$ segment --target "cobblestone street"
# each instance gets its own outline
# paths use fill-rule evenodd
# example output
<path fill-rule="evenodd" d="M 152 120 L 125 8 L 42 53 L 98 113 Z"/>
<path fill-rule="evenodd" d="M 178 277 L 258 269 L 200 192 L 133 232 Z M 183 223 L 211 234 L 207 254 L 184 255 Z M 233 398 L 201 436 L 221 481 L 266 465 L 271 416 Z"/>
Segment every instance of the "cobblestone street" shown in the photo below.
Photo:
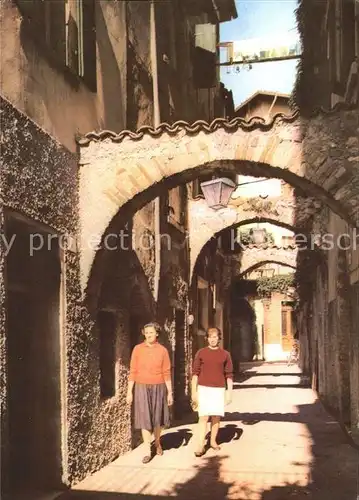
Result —
<path fill-rule="evenodd" d="M 168 430 L 163 437 L 164 455 L 153 459 L 149 465 L 142 465 L 141 461 L 143 454 L 142 446 L 123 456 L 79 484 L 70 492 L 60 495 L 57 500 L 98 500 L 143 499 L 170 497 L 197 499 L 284 500 L 290 499 L 337 500 L 358 500 L 358 451 L 349 444 L 348 440 L 337 423 L 324 409 L 312 390 L 305 385 L 297 368 L 274 363 L 249 366 L 242 376 L 241 382 L 235 384 L 234 399 L 222 424 L 219 436 L 222 451 L 216 452 L 210 450 L 201 458 L 195 458 L 194 420 Z"/>

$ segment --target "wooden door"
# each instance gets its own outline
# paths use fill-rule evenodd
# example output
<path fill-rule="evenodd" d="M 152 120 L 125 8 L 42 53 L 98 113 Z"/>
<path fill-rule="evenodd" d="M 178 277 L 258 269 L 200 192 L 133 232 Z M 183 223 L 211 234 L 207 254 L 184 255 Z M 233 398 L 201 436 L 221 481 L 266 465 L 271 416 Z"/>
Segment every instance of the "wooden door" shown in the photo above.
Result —
<path fill-rule="evenodd" d="M 293 309 L 291 305 L 286 304 L 282 304 L 281 319 L 281 327 L 282 349 L 285 352 L 290 352 L 292 348 L 294 338 L 293 317 Z"/>

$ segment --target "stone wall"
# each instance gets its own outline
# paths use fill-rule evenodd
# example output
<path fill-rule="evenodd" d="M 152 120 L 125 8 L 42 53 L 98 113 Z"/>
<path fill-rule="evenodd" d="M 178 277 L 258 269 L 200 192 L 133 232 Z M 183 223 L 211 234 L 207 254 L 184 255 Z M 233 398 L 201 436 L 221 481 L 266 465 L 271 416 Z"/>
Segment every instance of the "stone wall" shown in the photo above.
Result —
<path fill-rule="evenodd" d="M 323 400 L 339 418 L 357 433 L 359 416 L 357 403 L 359 387 L 358 382 L 359 363 L 358 356 L 358 333 L 356 313 L 358 280 L 356 274 L 358 253 L 355 229 L 351 227 L 330 211 L 324 210 L 314 219 L 313 233 L 329 236 L 318 260 L 313 268 L 308 268 L 309 263 L 299 263 L 299 270 L 308 276 L 308 282 L 311 282 L 312 290 L 308 289 L 307 297 L 302 297 L 299 317 L 302 353 L 302 366 L 312 374 L 313 387 L 317 389 Z M 347 235 L 344 240 L 340 240 L 340 235 Z"/>
<path fill-rule="evenodd" d="M 68 236 L 70 248 L 64 250 L 64 283 L 66 283 L 65 310 L 61 319 L 63 327 L 61 333 L 65 345 L 66 357 L 61 369 L 66 375 L 66 384 L 62 391 L 62 403 L 66 409 L 65 424 L 61 431 L 65 453 L 62 473 L 64 483 L 69 484 L 83 478 L 87 473 L 97 470 L 131 447 L 131 429 L 129 409 L 123 404 L 126 391 L 131 341 L 128 312 L 120 309 L 120 296 L 117 304 L 99 304 L 116 312 L 116 395 L 108 400 L 100 395 L 99 376 L 99 332 L 95 317 L 83 303 L 79 283 L 79 252 L 71 243 L 75 241 L 78 230 L 78 181 L 77 156 L 68 151 L 5 100 L 2 100 L 3 148 L 1 175 L 1 214 L 10 209 L 22 215 L 30 221 L 44 224 L 59 234 Z M 1 252 L 1 273 L 0 277 L 1 303 L 0 311 L 1 345 L 0 355 L 2 380 L 1 391 L 2 464 L 6 470 L 8 453 L 7 374 L 7 338 L 5 309 L 6 291 L 4 284 L 4 253 Z M 140 252 L 132 280 L 138 279 L 139 287 L 149 304 L 152 295 L 148 293 L 149 281 L 136 271 L 140 266 L 138 260 L 141 259 L 149 278 L 153 273 L 148 256 Z M 148 320 L 153 319 L 154 311 L 148 304 Z M 4 235 L 4 223 L 2 218 L 1 235 Z M 134 303 L 140 302 L 137 296 L 132 296 Z M 2 238 L 2 251 L 5 242 Z"/>
<path fill-rule="evenodd" d="M 69 152 L 18 111 L 7 101 L 2 98 L 1 103 L 3 131 L 3 143 L 0 174 L 1 186 L 1 213 L 4 214 L 4 210 L 10 209 L 31 219 L 46 224 L 60 235 L 75 236 L 78 229 L 78 221 L 77 217 L 78 199 L 77 156 Z M 0 276 L 1 286 L 1 336 L 2 340 L 1 361 L 1 371 L 3 379 L 2 392 L 2 400 L 3 410 L 1 414 L 2 424 L 2 463 L 6 466 L 8 455 L 8 422 L 7 407 L 8 403 L 6 377 L 7 373 L 7 339 L 5 302 L 6 298 L 6 289 L 4 285 L 4 268 Z M 67 291 L 66 328 L 61 332 L 68 344 L 70 355 L 74 354 L 70 339 L 77 334 L 79 312 L 77 304 L 79 288 L 75 286 Z M 67 252 L 66 257 L 66 274 L 65 279 L 75 283 L 78 271 L 78 257 L 77 253 Z M 5 234 L 4 218 L 2 219 L 1 234 Z M 71 402 L 69 408 L 69 422 L 71 419 Z M 70 384 L 69 395 L 75 387 Z M 68 473 L 64 463 L 64 477 Z M 5 254 L 1 252 L 2 263 Z M 66 400 L 66 393 L 61 396 Z M 32 147 L 36 143 L 36 148 Z"/>

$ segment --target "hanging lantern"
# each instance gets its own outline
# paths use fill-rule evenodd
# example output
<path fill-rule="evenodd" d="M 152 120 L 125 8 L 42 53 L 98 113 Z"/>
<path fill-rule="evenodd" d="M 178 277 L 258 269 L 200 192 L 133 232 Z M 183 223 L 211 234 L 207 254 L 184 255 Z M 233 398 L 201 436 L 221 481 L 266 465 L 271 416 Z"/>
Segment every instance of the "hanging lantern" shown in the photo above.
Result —
<path fill-rule="evenodd" d="M 231 180 L 227 178 L 217 178 L 201 183 L 201 186 L 204 196 L 209 207 L 217 210 L 221 208 L 225 208 L 228 204 L 230 198 L 236 186 L 236 184 Z"/>

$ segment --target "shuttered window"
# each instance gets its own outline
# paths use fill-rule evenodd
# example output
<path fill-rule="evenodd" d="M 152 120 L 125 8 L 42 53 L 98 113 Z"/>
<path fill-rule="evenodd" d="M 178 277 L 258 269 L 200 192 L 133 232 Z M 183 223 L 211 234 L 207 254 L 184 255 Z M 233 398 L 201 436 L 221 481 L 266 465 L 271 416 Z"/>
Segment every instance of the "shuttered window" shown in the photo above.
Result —
<path fill-rule="evenodd" d="M 21 13 L 28 27 L 31 27 L 36 39 L 44 44 L 49 50 L 51 54 L 58 62 L 65 63 L 66 51 L 65 9 L 65 2 L 60 0 L 17 0 L 16 2 Z"/>
<path fill-rule="evenodd" d="M 92 90 L 96 90 L 96 40 L 95 17 L 95 5 L 94 0 L 67 0 L 66 18 L 67 36 L 66 64 L 74 73 L 83 78 L 86 83 Z"/>
<path fill-rule="evenodd" d="M 82 78 L 92 91 L 96 89 L 96 42 L 95 19 L 95 0 L 15 0 L 26 26 L 30 30 L 32 37 L 44 47 L 50 59 L 68 67 L 72 73 Z"/>
<path fill-rule="evenodd" d="M 216 61 L 217 63 L 217 25 L 209 23 L 205 24 L 198 24 L 195 28 L 194 41 L 193 56 L 192 60 L 193 64 L 193 73 L 194 85 L 198 88 L 211 88 L 216 86 L 217 82 L 216 76 L 217 72 Z"/>

